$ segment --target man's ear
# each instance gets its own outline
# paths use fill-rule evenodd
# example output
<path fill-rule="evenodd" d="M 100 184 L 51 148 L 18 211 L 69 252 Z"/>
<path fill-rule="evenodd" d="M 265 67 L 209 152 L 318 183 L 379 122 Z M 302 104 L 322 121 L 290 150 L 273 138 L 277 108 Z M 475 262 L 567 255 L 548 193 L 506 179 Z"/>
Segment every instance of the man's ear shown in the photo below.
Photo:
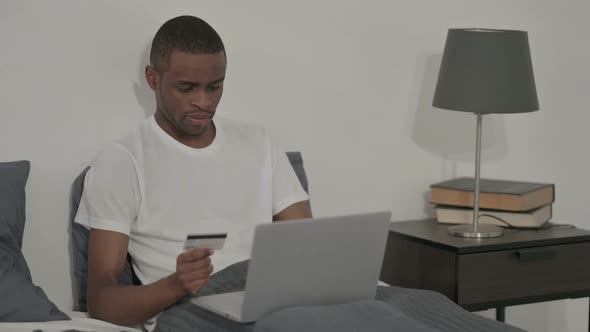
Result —
<path fill-rule="evenodd" d="M 157 87 L 159 83 L 159 78 L 158 73 L 155 68 L 151 65 L 147 65 L 145 69 L 145 77 L 148 84 L 152 90 L 157 91 Z"/>

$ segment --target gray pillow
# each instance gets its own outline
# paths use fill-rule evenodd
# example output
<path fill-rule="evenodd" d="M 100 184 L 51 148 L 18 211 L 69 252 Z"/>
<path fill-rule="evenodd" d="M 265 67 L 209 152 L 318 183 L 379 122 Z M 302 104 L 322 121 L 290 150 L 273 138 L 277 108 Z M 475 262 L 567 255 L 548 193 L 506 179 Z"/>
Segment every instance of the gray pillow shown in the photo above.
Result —
<path fill-rule="evenodd" d="M 301 153 L 297 151 L 292 152 L 286 152 L 288 158 L 293 168 L 298 179 L 306 193 L 310 194 L 309 193 L 309 189 L 307 175 L 305 170 L 303 161 Z M 308 199 L 307 204 L 311 212 L 311 205 Z"/>
<path fill-rule="evenodd" d="M 21 251 L 22 238 L 25 218 L 25 185 L 29 174 L 30 164 L 27 160 L 10 163 L 0 163 L 0 321 L 7 322 L 25 322 L 40 321 L 69 320 L 70 318 L 62 312 L 48 299 L 43 290 L 33 284 L 29 268 Z"/>
<path fill-rule="evenodd" d="M 30 161 L 15 161 L 13 162 L 0 162 L 0 215 L 5 217 L 9 228 L 17 242 L 19 248 L 22 248 L 22 243 L 25 221 L 25 185 L 28 179 L 30 168 Z"/>
<path fill-rule="evenodd" d="M 295 172 L 304 190 L 309 194 L 308 181 L 307 176 L 305 171 L 302 157 L 301 153 L 297 151 L 291 152 L 286 152 L 287 157 Z"/>

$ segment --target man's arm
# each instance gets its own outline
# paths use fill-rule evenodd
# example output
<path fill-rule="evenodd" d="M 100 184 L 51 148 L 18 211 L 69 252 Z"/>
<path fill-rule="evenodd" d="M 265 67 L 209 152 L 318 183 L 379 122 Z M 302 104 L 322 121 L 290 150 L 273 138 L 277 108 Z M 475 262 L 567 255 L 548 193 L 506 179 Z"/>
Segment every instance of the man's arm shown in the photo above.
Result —
<path fill-rule="evenodd" d="M 295 220 L 298 219 L 308 219 L 312 217 L 308 202 L 309 201 L 302 201 L 293 204 L 284 209 L 273 217 L 273 221 Z"/>
<path fill-rule="evenodd" d="M 119 278 L 125 264 L 128 245 L 128 236 L 121 233 L 95 229 L 90 230 L 89 253 L 88 284 L 88 309 L 91 317 L 107 321 L 115 324 L 131 326 L 142 322 L 154 316 L 180 299 L 202 287 L 207 281 L 213 269 L 210 263 L 211 250 L 206 249 L 198 249 L 181 253 L 177 259 L 177 268 L 176 272 L 152 284 L 141 286 L 119 286 Z"/>

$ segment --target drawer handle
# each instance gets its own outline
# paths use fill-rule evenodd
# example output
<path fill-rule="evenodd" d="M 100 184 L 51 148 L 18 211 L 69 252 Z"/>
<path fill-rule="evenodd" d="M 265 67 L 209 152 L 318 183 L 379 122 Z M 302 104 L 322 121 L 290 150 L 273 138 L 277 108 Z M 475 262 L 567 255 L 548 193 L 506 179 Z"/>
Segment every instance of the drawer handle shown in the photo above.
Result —
<path fill-rule="evenodd" d="M 519 260 L 522 261 L 533 261 L 547 259 L 551 258 L 556 255 L 554 250 L 550 250 L 544 249 L 546 250 L 536 250 L 516 251 L 515 253 Z"/>

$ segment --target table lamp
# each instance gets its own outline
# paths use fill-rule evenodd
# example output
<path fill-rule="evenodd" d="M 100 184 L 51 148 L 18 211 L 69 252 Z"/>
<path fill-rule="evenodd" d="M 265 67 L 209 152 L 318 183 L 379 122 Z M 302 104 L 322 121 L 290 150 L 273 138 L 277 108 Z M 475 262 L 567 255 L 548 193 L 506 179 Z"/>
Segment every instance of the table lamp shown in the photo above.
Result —
<path fill-rule="evenodd" d="M 527 31 L 484 29 L 449 29 L 443 54 L 432 106 L 439 108 L 449 110 L 476 113 L 476 129 L 475 181 L 472 225 L 449 226 L 449 234 L 460 237 L 473 238 L 485 238 L 503 236 L 502 228 L 488 225 L 479 225 L 480 168 L 481 160 L 482 120 L 484 114 L 522 113 L 535 111 L 539 109 L 528 40 Z"/>

